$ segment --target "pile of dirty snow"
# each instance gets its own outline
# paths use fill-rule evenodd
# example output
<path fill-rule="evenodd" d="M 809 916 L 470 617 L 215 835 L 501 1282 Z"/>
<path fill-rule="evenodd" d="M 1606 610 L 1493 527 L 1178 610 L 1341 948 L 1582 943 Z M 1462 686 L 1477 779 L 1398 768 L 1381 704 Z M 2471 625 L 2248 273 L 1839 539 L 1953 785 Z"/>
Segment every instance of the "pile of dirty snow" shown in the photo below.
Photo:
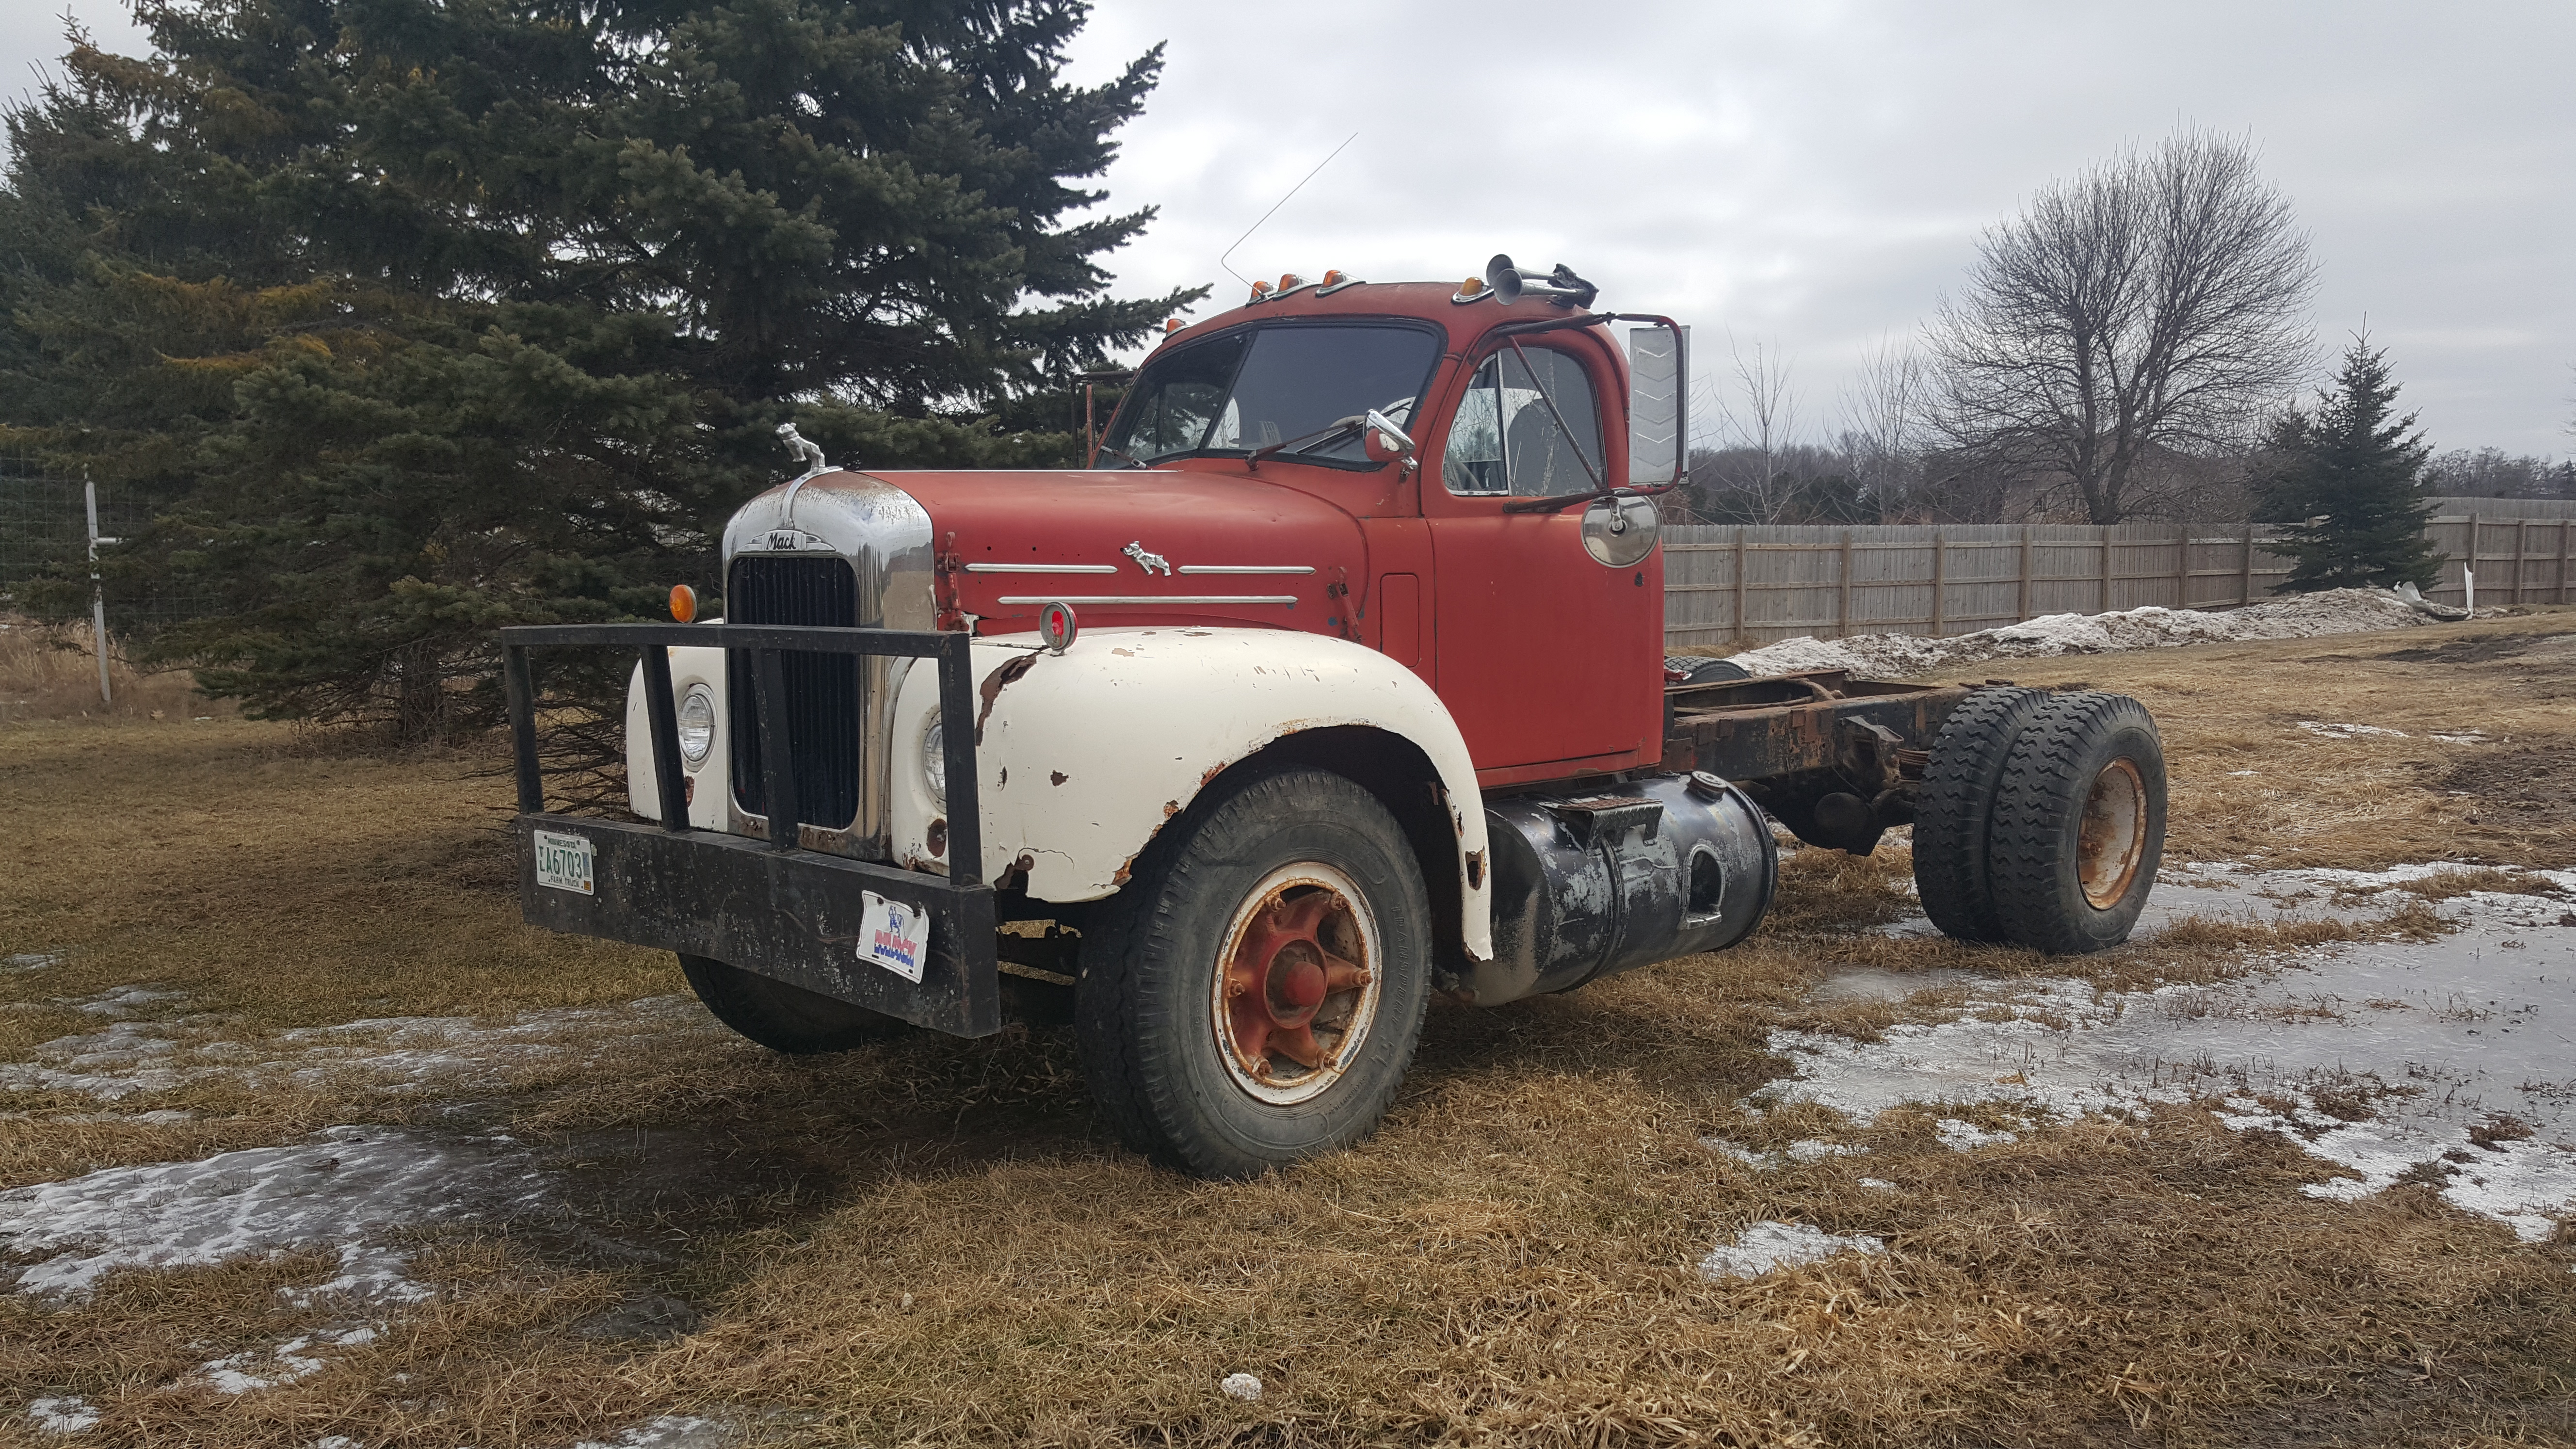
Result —
<path fill-rule="evenodd" d="M 1731 660 L 1755 677 L 1837 668 L 1868 676 L 1902 678 L 1990 660 L 2138 650 L 2209 642 L 2293 638 L 2402 628 L 2436 621 L 2392 591 L 2352 588 L 2285 597 L 2222 612 L 2149 607 L 2094 615 L 2049 615 L 1998 628 L 1941 639 L 1895 634 L 1863 635 L 1831 640 L 1797 637 L 1733 656 Z"/>

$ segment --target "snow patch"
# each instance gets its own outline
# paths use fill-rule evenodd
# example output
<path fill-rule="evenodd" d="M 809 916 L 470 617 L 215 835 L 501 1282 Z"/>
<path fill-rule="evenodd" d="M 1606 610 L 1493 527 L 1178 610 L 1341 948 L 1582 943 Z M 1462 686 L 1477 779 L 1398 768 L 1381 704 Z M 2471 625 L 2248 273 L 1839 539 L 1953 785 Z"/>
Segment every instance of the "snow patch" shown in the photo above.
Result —
<path fill-rule="evenodd" d="M 504 1025 L 482 1026 L 467 1018 L 386 1018 L 288 1030 L 260 1043 L 198 1039 L 190 1022 L 115 1021 L 100 1031 L 55 1039 L 35 1046 L 28 1062 L 0 1064 L 0 1091 L 61 1091 L 111 1101 L 217 1079 L 237 1080 L 253 1087 L 316 1087 L 353 1077 L 395 1092 L 491 1088 L 505 1085 L 514 1070 L 597 1062 L 609 1054 L 651 1050 L 650 1041 L 721 1034 L 691 998 L 661 997 L 618 1006 L 526 1012 Z M 128 986 L 77 1007 L 112 1016 L 176 995 Z"/>
<path fill-rule="evenodd" d="M 578 1440 L 572 1449 L 724 1449 L 738 1440 L 733 1423 L 729 1419 L 684 1415 L 660 1415 L 643 1424 L 626 1429 L 610 1440 Z"/>
<path fill-rule="evenodd" d="M 502 1214 L 543 1197 L 545 1180 L 525 1151 L 491 1139 L 456 1139 L 399 1129 L 339 1127 L 301 1145 L 241 1150 L 193 1161 L 103 1170 L 70 1180 L 0 1192 L 0 1250 L 34 1262 L 17 1275 L 18 1290 L 60 1297 L 80 1297 L 111 1269 L 211 1265 L 239 1257 L 317 1246 L 339 1248 L 339 1276 L 317 1287 L 290 1291 L 290 1299 L 304 1305 L 332 1295 L 395 1302 L 418 1301 L 430 1291 L 404 1277 L 404 1255 L 371 1240 L 389 1229 Z"/>
<path fill-rule="evenodd" d="M 64 1436 L 81 1434 L 96 1426 L 101 1420 L 101 1412 L 78 1396 L 36 1398 L 29 1404 L 28 1417 L 39 1432 Z"/>
<path fill-rule="evenodd" d="M 1712 1280 L 1757 1278 L 1779 1268 L 1819 1262 L 1849 1251 L 1867 1255 L 1883 1254 L 1887 1248 L 1882 1240 L 1864 1235 L 1836 1236 L 1807 1224 L 1761 1220 L 1744 1229 L 1733 1244 L 1722 1244 L 1712 1249 L 1699 1263 L 1700 1275 Z"/>
<path fill-rule="evenodd" d="M 2177 610 L 2155 606 L 2091 615 L 2055 614 L 1983 631 L 1940 639 L 1898 634 L 1857 635 L 1831 641 L 1799 636 L 1733 656 L 1732 661 L 1756 677 L 1842 668 L 1856 674 L 1902 678 L 1994 659 L 2047 657 L 2169 647 L 2212 642 L 2311 637 L 2352 632 L 2395 629 L 2435 622 L 2392 592 L 2368 589 L 2339 589 L 2275 599 L 2227 611 Z"/>
<path fill-rule="evenodd" d="M 2243 981 L 2119 994 L 2067 979 L 1986 981 L 1939 1021 L 1893 1025 L 1868 1044 L 1824 1032 L 1773 1031 L 1770 1048 L 1796 1061 L 1796 1075 L 1762 1088 L 1755 1102 L 1815 1102 L 1864 1123 L 1893 1108 L 1933 1108 L 1941 1141 L 1959 1151 L 2009 1141 L 2014 1134 L 1973 1126 L 1956 1109 L 1982 1104 L 2035 1124 L 2093 1113 L 2126 1118 L 2152 1103 L 2218 1103 L 2219 1119 L 2237 1130 L 2272 1129 L 2353 1175 L 2313 1189 L 2328 1198 L 2366 1195 L 2403 1179 L 2426 1183 L 2457 1207 L 2494 1217 L 2536 1242 L 2576 1208 L 2576 1058 L 2576 936 L 2561 898 L 2478 891 L 2433 906 L 2459 928 L 2440 940 L 2353 943 L 2300 952 Z M 2384 870 L 2184 871 L 2158 884 L 2159 919 L 2226 905 L 2256 920 L 2368 915 L 2370 894 L 2460 868 L 2438 861 Z M 2576 871 L 2528 873 L 2564 891 L 2576 889 Z"/>
<path fill-rule="evenodd" d="M 2390 728 L 2360 724 L 2303 720 L 2297 723 L 2301 730 L 2326 738 L 2347 740 L 2367 737 L 2410 738 L 2405 732 Z"/>
<path fill-rule="evenodd" d="M 58 953 L 15 953 L 0 957 L 0 969 L 15 972 L 40 970 L 49 968 L 60 963 L 62 958 Z"/>
<path fill-rule="evenodd" d="M 374 1341 L 380 1335 L 378 1326 L 366 1325 L 338 1331 L 292 1338 L 263 1351 L 249 1351 L 205 1364 L 200 1370 L 217 1392 L 232 1396 L 271 1388 L 309 1376 L 329 1366 L 328 1360 L 318 1355 L 321 1349 L 333 1347 L 357 1347 Z"/>

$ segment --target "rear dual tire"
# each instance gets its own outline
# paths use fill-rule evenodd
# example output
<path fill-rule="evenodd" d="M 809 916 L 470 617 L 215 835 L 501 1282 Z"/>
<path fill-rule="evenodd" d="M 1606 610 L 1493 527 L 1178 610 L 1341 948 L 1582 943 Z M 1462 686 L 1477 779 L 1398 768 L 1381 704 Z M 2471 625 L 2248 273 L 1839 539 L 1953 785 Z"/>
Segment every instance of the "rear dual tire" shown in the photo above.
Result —
<path fill-rule="evenodd" d="M 2129 938 L 2154 883 L 2166 827 L 2166 781 L 2160 739 L 2146 707 L 2125 696 L 2089 691 L 2052 695 L 2035 690 L 1992 688 L 1974 693 L 1954 711 L 1935 741 L 1918 806 L 1913 855 L 1918 891 L 1927 915 L 1944 933 L 1964 941 L 2013 943 L 2056 955 L 2104 950 Z"/>

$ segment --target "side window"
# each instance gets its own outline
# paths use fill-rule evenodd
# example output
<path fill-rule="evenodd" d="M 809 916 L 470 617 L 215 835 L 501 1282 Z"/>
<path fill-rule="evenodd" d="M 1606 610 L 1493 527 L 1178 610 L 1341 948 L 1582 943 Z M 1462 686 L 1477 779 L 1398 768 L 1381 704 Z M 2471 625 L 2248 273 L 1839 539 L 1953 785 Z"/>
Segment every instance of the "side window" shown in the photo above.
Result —
<path fill-rule="evenodd" d="M 1585 493 L 1604 485 L 1600 414 L 1592 383 L 1580 363 L 1566 353 L 1543 347 L 1497 353 L 1478 369 L 1452 423 L 1443 460 L 1443 480 L 1452 493 L 1544 497 Z"/>

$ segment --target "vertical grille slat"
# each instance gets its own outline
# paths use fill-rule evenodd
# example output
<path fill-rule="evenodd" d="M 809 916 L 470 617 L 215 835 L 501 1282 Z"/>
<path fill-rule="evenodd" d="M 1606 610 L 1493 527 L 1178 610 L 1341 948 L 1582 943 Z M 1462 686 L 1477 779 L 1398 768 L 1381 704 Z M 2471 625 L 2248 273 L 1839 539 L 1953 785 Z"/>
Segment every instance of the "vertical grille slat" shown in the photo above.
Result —
<path fill-rule="evenodd" d="M 862 702 L 860 660 L 854 656 L 786 655 L 781 660 L 786 692 L 786 731 L 793 754 L 800 821 L 831 829 L 846 829 L 855 819 L 859 803 Z M 745 557 L 732 563 L 725 602 L 727 620 L 746 624 L 857 625 L 857 578 L 844 559 L 807 557 Z M 730 651 L 727 663 L 732 788 L 743 811 L 755 815 L 768 814 L 752 661 L 748 652 Z"/>

